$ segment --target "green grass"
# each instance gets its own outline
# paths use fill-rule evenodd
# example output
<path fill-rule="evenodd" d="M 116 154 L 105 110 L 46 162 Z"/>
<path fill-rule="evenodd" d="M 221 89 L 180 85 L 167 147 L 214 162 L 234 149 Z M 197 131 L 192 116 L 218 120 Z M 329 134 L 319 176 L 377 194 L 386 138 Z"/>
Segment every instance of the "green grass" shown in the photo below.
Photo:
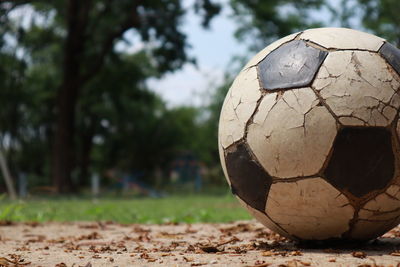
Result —
<path fill-rule="evenodd" d="M 36 199 L 12 202 L 7 200 L 0 200 L 0 220 L 5 220 L 21 222 L 32 221 L 42 222 L 49 221 L 113 221 L 121 223 L 156 223 L 179 222 L 191 223 L 202 222 L 228 222 L 238 220 L 249 219 L 250 216 L 245 209 L 241 207 L 237 200 L 231 196 L 222 196 L 194 195 L 192 196 L 174 196 L 157 199 L 143 198 L 133 198 L 129 199 L 115 198 L 100 199 L 94 202 L 90 199 L 74 198 L 69 199 L 65 198 L 41 199 Z"/>

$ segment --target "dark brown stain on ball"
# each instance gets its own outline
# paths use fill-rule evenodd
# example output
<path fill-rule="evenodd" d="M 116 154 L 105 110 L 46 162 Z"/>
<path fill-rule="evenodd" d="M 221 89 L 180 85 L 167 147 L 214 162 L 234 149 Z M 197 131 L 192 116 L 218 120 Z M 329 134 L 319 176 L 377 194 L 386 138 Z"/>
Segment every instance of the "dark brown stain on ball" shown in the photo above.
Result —
<path fill-rule="evenodd" d="M 384 188 L 394 176 L 395 160 L 392 148 L 391 134 L 388 129 L 375 127 L 365 128 L 355 128 L 349 127 L 341 130 L 338 134 L 334 142 L 333 151 L 332 155 L 324 174 L 328 181 L 334 186 L 339 189 L 345 189 L 357 197 L 361 197 L 372 191 Z"/>
<path fill-rule="evenodd" d="M 322 63 L 328 54 L 329 53 L 310 46 L 304 41 L 300 40 L 295 40 L 284 44 L 266 56 L 258 65 L 258 73 L 262 87 L 267 90 L 286 89 L 304 87 L 310 85 Z"/>
<path fill-rule="evenodd" d="M 386 59 L 386 60 L 395 70 L 399 75 L 400 73 L 400 50 L 393 45 L 389 43 L 385 43 L 380 49 L 379 52 L 382 56 L 382 57 Z"/>
<path fill-rule="evenodd" d="M 266 172 L 251 154 L 249 149 L 245 143 L 239 143 L 234 147 L 230 148 L 226 156 L 226 165 L 229 178 L 231 185 L 232 193 L 236 195 L 249 205 L 254 208 L 262 212 L 265 212 L 265 207 L 267 195 L 271 186 L 272 180 L 271 176 Z"/>

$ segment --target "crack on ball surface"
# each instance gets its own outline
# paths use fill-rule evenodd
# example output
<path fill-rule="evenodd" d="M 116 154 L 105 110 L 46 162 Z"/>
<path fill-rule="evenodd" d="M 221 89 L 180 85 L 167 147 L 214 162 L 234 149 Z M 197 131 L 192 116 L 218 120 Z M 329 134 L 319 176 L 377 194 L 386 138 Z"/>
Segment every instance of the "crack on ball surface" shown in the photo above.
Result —
<path fill-rule="evenodd" d="M 353 50 L 370 51 L 377 52 L 383 44 L 385 40 L 381 38 L 371 34 L 351 29 L 341 28 L 327 27 L 329 28 L 323 28 L 311 29 L 304 31 L 300 38 L 301 39 L 314 42 L 323 47 L 329 50 Z"/>
<path fill-rule="evenodd" d="M 348 126 L 388 126 L 393 120 L 400 106 L 400 97 L 398 93 L 400 85 L 400 78 L 392 69 L 378 54 L 365 51 L 342 51 L 330 53 L 319 70 L 313 83 L 312 87 L 322 102 L 335 117 L 340 124 Z M 375 72 L 376 66 L 384 66 Z"/>
<path fill-rule="evenodd" d="M 233 83 L 228 92 L 221 111 L 219 127 L 219 143 L 225 148 L 226 148 L 244 137 L 246 126 L 248 121 L 253 115 L 258 103 L 262 97 L 261 91 L 260 91 L 256 68 L 254 67 L 241 71 Z M 246 87 L 246 91 L 242 89 Z"/>
<path fill-rule="evenodd" d="M 286 178 L 315 175 L 319 172 L 325 161 L 336 134 L 336 121 L 323 106 L 318 106 L 319 102 L 314 92 L 309 88 L 300 88 L 280 93 L 276 92 L 265 95 L 260 104 L 259 109 L 248 128 L 247 142 L 262 166 L 268 171 L 271 176 L 278 178 Z M 289 144 L 284 140 L 292 140 Z M 321 127 L 314 127 L 319 124 Z"/>
<path fill-rule="evenodd" d="M 271 187 L 266 206 L 266 212 L 272 220 L 280 225 L 287 231 L 301 239 L 314 240 L 322 240 L 334 237 L 339 238 L 348 228 L 347 221 L 351 219 L 354 210 L 346 196 L 336 189 L 326 181 L 318 176 L 311 179 L 304 179 L 291 183 L 274 183 Z"/>

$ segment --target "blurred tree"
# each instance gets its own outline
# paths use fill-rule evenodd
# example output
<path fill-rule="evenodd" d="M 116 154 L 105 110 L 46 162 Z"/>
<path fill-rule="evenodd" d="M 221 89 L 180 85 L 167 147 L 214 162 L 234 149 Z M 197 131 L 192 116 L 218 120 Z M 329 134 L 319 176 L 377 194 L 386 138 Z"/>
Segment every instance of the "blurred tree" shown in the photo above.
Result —
<path fill-rule="evenodd" d="M 143 167 L 140 154 L 146 151 L 146 142 L 138 139 L 148 138 L 153 129 L 154 121 L 164 110 L 164 104 L 156 95 L 148 91 L 144 81 L 149 77 L 156 74 L 155 69 L 151 67 L 148 56 L 143 51 L 132 55 L 113 55 L 114 59 L 100 71 L 98 76 L 89 82 L 78 103 L 77 108 L 76 164 L 79 170 L 79 184 L 87 184 L 92 163 L 94 163 L 95 171 L 100 172 L 106 168 L 111 168 L 119 165 L 121 160 L 128 163 L 133 167 Z M 140 143 L 142 150 L 132 149 L 132 143 Z M 137 160 L 127 160 L 133 158 Z"/>
<path fill-rule="evenodd" d="M 310 27 L 316 27 L 321 26 L 321 23 L 316 21 L 314 17 L 309 12 L 315 11 L 323 6 L 325 0 L 250 0 L 231 0 L 230 2 L 233 9 L 233 17 L 237 20 L 238 28 L 236 32 L 236 36 L 239 40 L 248 42 L 251 51 L 258 51 L 277 39 L 297 31 L 303 30 Z"/>
<path fill-rule="evenodd" d="M 204 108 L 202 115 L 204 119 L 202 122 L 202 132 L 199 138 L 200 143 L 202 148 L 199 153 L 202 160 L 210 167 L 214 165 L 219 163 L 219 154 L 217 142 L 218 138 L 218 126 L 220 113 L 222 106 L 224 100 L 227 92 L 233 79 L 232 74 L 226 74 L 223 83 L 215 86 L 214 90 L 208 99 L 208 103 Z"/>
<path fill-rule="evenodd" d="M 336 6 L 329 5 L 334 20 L 338 20 L 343 27 L 358 28 L 371 31 L 375 34 L 386 39 L 399 47 L 400 43 L 400 9 L 399 2 L 395 0 L 341 0 L 340 5 Z"/>
<path fill-rule="evenodd" d="M 71 173 L 75 165 L 76 139 L 80 139 L 82 147 L 79 160 L 82 167 L 86 164 L 91 145 L 90 140 L 94 138 L 96 115 L 91 112 L 91 108 L 82 106 L 82 110 L 88 109 L 85 118 L 77 118 L 76 111 L 82 97 L 91 93 L 90 86 L 105 67 L 116 59 L 120 53 L 115 48 L 117 41 L 124 40 L 128 42 L 127 35 L 131 34 L 140 42 L 147 42 L 148 57 L 157 71 L 157 75 L 180 68 L 186 61 L 193 61 L 186 54 L 186 38 L 180 27 L 185 11 L 180 0 L 149 1 L 133 0 L 112 1 L 108 0 L 90 0 L 86 1 L 74 0 L 14 0 L 0 2 L 0 45 L 2 57 L 10 57 L 11 64 L 18 65 L 16 70 L 1 62 L 7 76 L 19 71 L 18 78 L 7 78 L 9 82 L 18 83 L 11 86 L 16 101 L 32 97 L 27 103 L 38 108 L 42 113 L 34 112 L 28 115 L 36 117 L 40 122 L 36 126 L 34 118 L 27 118 L 20 112 L 12 117 L 14 126 L 18 128 L 26 118 L 29 128 L 18 132 L 25 135 L 31 133 L 42 142 L 47 143 L 51 140 L 51 166 L 53 182 L 59 192 L 69 191 L 73 189 Z M 193 7 L 203 18 L 203 25 L 207 26 L 211 18 L 219 12 L 219 6 L 208 0 L 196 0 Z M 84 130 L 77 136 L 77 123 L 84 124 Z M 29 91 L 26 87 L 29 79 L 32 83 Z M 31 94 L 34 89 L 38 89 L 37 94 Z M 24 105 L 15 105 L 19 108 L 24 108 Z M 43 128 L 41 122 L 47 122 Z M 10 124 L 9 131 L 14 130 Z M 14 91 L 17 86 L 20 90 Z M 98 96 L 98 92 L 92 94 Z"/>

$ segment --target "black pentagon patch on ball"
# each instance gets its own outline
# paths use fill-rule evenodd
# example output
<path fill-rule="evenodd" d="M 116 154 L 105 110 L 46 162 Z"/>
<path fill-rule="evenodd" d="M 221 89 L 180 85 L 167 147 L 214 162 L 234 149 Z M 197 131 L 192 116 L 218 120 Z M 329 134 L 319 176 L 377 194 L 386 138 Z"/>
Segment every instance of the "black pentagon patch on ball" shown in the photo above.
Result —
<path fill-rule="evenodd" d="M 326 57 L 328 52 L 317 49 L 306 44 L 306 42 L 301 40 L 295 40 L 284 44 L 266 56 L 258 65 L 258 74 L 262 87 L 269 90 L 280 89 L 286 89 L 304 87 L 310 85 L 314 78 L 319 68 Z"/>
<path fill-rule="evenodd" d="M 334 142 L 332 155 L 324 172 L 324 175 L 331 184 L 340 190 L 346 190 L 357 197 L 361 197 L 373 191 L 385 188 L 394 176 L 395 162 L 392 146 L 391 134 L 388 129 L 375 127 L 361 128 L 352 128 L 351 127 L 340 130 Z"/>
<path fill-rule="evenodd" d="M 272 183 L 272 179 L 269 175 L 260 165 L 250 153 L 249 148 L 243 143 L 239 143 L 227 151 L 225 159 L 228 175 L 231 185 L 232 193 L 236 195 L 249 205 L 254 208 L 264 213 L 265 211 L 266 198 Z"/>
<path fill-rule="evenodd" d="M 380 49 L 379 52 L 395 70 L 399 75 L 400 73 L 400 50 L 393 45 L 389 43 L 385 43 Z"/>

